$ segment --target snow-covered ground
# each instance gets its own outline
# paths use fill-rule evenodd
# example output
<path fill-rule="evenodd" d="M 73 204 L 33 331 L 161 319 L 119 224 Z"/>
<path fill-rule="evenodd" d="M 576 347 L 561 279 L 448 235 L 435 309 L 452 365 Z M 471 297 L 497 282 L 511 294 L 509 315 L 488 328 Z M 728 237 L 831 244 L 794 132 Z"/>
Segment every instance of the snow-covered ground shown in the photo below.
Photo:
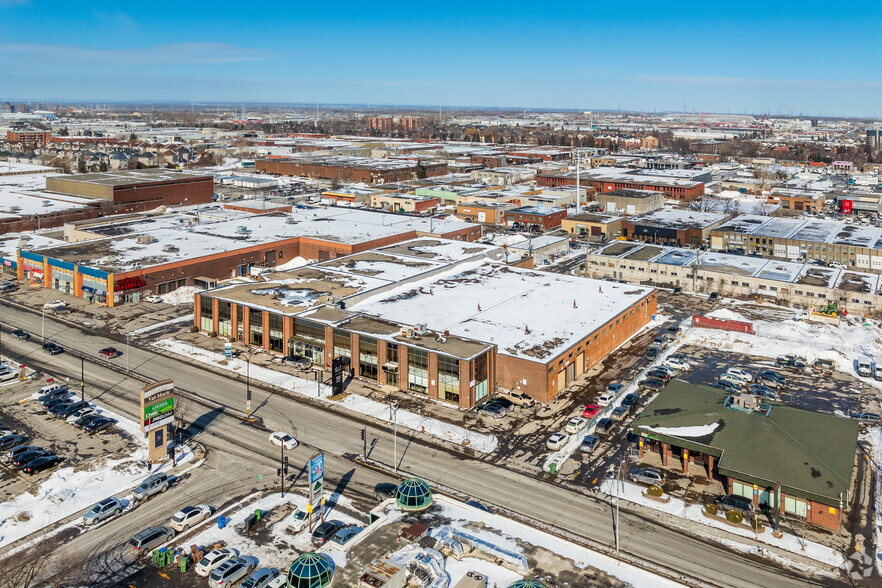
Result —
<path fill-rule="evenodd" d="M 111 411 L 100 409 L 101 414 L 118 421 L 115 426 L 131 435 L 137 444 L 137 449 L 123 457 L 105 456 L 92 461 L 88 469 L 81 469 L 82 464 L 72 467 L 62 467 L 54 471 L 34 490 L 25 492 L 0 505 L 0 547 L 6 546 L 84 509 L 103 499 L 128 490 L 138 485 L 148 475 L 169 469 L 171 464 L 165 463 L 153 468 L 152 472 L 148 472 L 146 462 L 148 454 L 146 441 L 137 423 Z M 194 454 L 189 449 L 178 455 L 178 465 L 193 460 Z"/>
<path fill-rule="evenodd" d="M 331 403 L 390 423 L 394 418 L 397 426 L 419 431 L 454 443 L 466 445 L 478 452 L 487 453 L 494 451 L 498 444 L 496 436 L 477 433 L 465 428 L 401 409 L 392 414 L 388 405 L 356 394 L 350 394 L 338 402 L 329 400 L 331 392 L 330 387 L 326 385 L 318 386 L 315 382 L 255 365 L 250 365 L 250 377 L 323 402 Z M 223 354 L 216 353 L 173 339 L 163 339 L 153 344 L 158 347 L 202 363 L 209 364 L 217 368 L 244 374 L 247 362 L 234 357 L 223 366 L 220 362 L 224 360 Z"/>
<path fill-rule="evenodd" d="M 875 529 L 874 534 L 874 542 L 876 550 L 875 565 L 877 572 L 882 576 L 882 557 L 880 557 L 880 548 L 882 548 L 882 470 L 879 466 L 882 462 L 882 427 L 877 427 L 864 434 L 864 438 L 871 445 L 868 453 L 874 461 L 875 483 L 874 524 Z M 867 551 L 869 551 L 869 546 L 865 545 Z"/>
<path fill-rule="evenodd" d="M 682 500 L 672 497 L 668 503 L 661 503 L 643 496 L 644 487 L 628 482 L 618 482 L 618 498 L 694 522 L 713 527 L 777 547 L 783 550 L 798 554 L 815 560 L 836 569 L 844 563 L 843 554 L 838 551 L 817 543 L 805 540 L 794 535 L 785 533 L 781 539 L 774 538 L 768 526 L 764 533 L 756 534 L 750 529 L 735 527 L 719 519 L 708 518 L 702 514 L 703 504 L 698 503 L 687 506 Z M 617 491 L 615 479 L 609 478 L 603 480 L 599 488 L 601 492 L 614 497 Z"/>
<path fill-rule="evenodd" d="M 185 323 L 193 323 L 193 316 L 190 314 L 187 315 L 137 329 L 128 333 L 130 335 L 139 335 L 159 329 L 168 326 Z"/>

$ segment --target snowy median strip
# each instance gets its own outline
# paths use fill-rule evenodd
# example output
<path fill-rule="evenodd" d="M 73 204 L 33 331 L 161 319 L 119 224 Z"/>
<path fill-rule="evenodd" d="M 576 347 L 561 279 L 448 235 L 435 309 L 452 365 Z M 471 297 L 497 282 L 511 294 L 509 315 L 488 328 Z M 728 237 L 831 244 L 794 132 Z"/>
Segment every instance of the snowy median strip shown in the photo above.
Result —
<path fill-rule="evenodd" d="M 250 368 L 250 379 L 264 382 L 326 403 L 338 405 L 350 410 L 388 422 L 392 420 L 389 405 L 355 394 L 350 394 L 338 402 L 329 400 L 330 387 L 326 385 L 319 385 L 315 382 L 252 364 Z M 463 445 L 482 453 L 490 453 L 496 449 L 498 442 L 496 436 L 476 433 L 462 427 L 400 409 L 398 409 L 395 418 L 397 426 L 424 432 L 432 436 Z M 221 369 L 242 374 L 246 372 L 246 362 L 237 358 L 225 360 L 223 354 L 213 352 L 173 339 L 163 339 L 152 344 L 160 348 Z M 226 360 L 226 366 L 220 362 Z"/>

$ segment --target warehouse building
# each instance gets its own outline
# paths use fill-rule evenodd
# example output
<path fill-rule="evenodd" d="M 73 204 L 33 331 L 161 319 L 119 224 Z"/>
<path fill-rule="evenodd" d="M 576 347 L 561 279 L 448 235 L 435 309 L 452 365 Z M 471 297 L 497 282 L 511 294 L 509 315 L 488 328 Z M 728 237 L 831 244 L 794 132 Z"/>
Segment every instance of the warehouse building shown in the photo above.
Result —
<path fill-rule="evenodd" d="M 638 170 L 622 168 L 599 168 L 586 171 L 582 171 L 578 179 L 581 185 L 590 186 L 600 193 L 624 189 L 649 190 L 662 193 L 668 198 L 687 201 L 696 200 L 705 193 L 705 182 L 701 181 L 658 175 L 654 175 L 657 170 L 644 170 L 638 175 Z M 565 172 L 544 173 L 537 176 L 537 185 L 550 187 L 575 186 L 577 182 L 577 176 L 575 170 Z M 664 170 L 656 172 L 662 174 Z"/>
<path fill-rule="evenodd" d="M 768 217 L 759 215 L 741 215 L 715 228 L 710 233 L 710 248 L 717 250 L 739 250 L 745 253 L 790 260 L 818 260 L 864 271 L 882 271 L 882 228 L 838 221 Z"/>
<path fill-rule="evenodd" d="M 289 271 L 263 275 L 264 282 L 222 287 L 196 295 L 194 324 L 203 332 L 214 333 L 273 352 L 302 355 L 318 366 L 329 367 L 334 357 L 348 357 L 355 376 L 469 409 L 498 388 L 522 390 L 540 402 L 547 402 L 646 325 L 656 310 L 655 290 L 515 267 L 501 263 L 499 247 L 433 239 L 416 239 Z"/>
<path fill-rule="evenodd" d="M 608 214 L 586 213 L 581 213 L 567 217 L 561 221 L 561 229 L 568 233 L 576 235 L 587 236 L 593 241 L 605 241 L 609 239 L 614 238 L 621 234 L 621 225 L 623 217 Z"/>
<path fill-rule="evenodd" d="M 655 243 L 661 243 L 681 246 L 685 245 L 697 247 L 705 244 L 712 229 L 723 223 L 732 216 L 724 213 L 706 212 L 700 212 L 678 209 L 665 209 L 633 217 L 625 218 L 622 222 L 622 236 L 627 238 Z"/>
<path fill-rule="evenodd" d="M 132 219 L 127 222 L 108 220 L 66 227 L 65 236 L 69 244 L 34 250 L 19 250 L 16 257 L 18 278 L 32 285 L 50 288 L 110 306 L 124 302 L 136 302 L 147 294 L 167 294 L 181 287 L 201 285 L 252 273 L 253 268 L 272 269 L 299 257 L 315 260 L 326 260 L 422 236 L 474 242 L 482 236 L 481 226 L 454 220 L 427 219 L 354 209 L 334 208 L 295 209 L 288 214 L 249 215 L 214 207 L 167 215 Z"/>
<path fill-rule="evenodd" d="M 838 532 L 842 519 L 842 511 L 848 507 L 856 456 L 859 423 L 852 419 L 809 411 L 788 406 L 763 404 L 751 395 L 731 396 L 712 387 L 672 380 L 633 423 L 632 432 L 638 436 L 641 461 L 656 453 L 664 468 L 676 469 L 684 473 L 722 479 L 727 492 L 748 498 L 758 513 L 765 513 L 774 521 L 779 518 L 811 524 Z"/>
<path fill-rule="evenodd" d="M 659 192 L 647 190 L 640 190 L 622 189 L 598 194 L 597 200 L 601 209 L 606 212 L 632 215 L 648 213 L 664 208 L 664 195 Z"/>
<path fill-rule="evenodd" d="M 505 216 L 506 212 L 518 208 L 518 204 L 505 202 L 489 201 L 476 201 L 466 204 L 461 204 L 457 205 L 457 209 L 456 216 L 468 222 L 475 222 L 487 224 L 506 224 Z"/>
<path fill-rule="evenodd" d="M 819 308 L 832 303 L 852 314 L 871 315 L 882 309 L 882 275 L 764 258 L 659 246 L 630 241 L 616 241 L 595 252 L 586 254 L 586 275 L 593 278 L 620 281 L 637 284 L 672 288 L 681 287 L 684 291 L 707 294 L 715 292 L 721 295 L 763 300 L 810 309 Z"/>
<path fill-rule="evenodd" d="M 316 158 L 264 159 L 255 161 L 255 171 L 271 174 L 317 178 L 347 182 L 362 182 L 370 184 L 382 184 L 443 175 L 447 173 L 447 163 L 442 161 L 431 161 L 404 159 L 377 159 L 361 157 L 335 156 Z"/>
<path fill-rule="evenodd" d="M 157 207 L 163 205 L 201 204 L 213 202 L 214 185 L 212 176 L 187 174 L 160 169 L 145 169 L 99 173 L 53 176 L 45 178 L 47 191 L 102 200 L 116 204 L 151 203 Z"/>
<path fill-rule="evenodd" d="M 567 215 L 567 211 L 563 209 L 534 206 L 523 206 L 505 211 L 505 221 L 507 225 L 515 227 L 536 228 L 543 230 L 549 230 L 560 226 L 562 221 Z"/>

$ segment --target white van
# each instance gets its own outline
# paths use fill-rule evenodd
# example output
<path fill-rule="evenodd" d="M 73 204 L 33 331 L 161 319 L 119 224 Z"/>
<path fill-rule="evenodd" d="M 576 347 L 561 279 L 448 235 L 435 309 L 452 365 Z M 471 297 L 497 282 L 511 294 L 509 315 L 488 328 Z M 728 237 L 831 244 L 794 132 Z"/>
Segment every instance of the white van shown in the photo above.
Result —
<path fill-rule="evenodd" d="M 873 373 L 872 367 L 870 363 L 866 361 L 859 361 L 857 370 L 859 375 L 865 377 L 872 377 Z"/>

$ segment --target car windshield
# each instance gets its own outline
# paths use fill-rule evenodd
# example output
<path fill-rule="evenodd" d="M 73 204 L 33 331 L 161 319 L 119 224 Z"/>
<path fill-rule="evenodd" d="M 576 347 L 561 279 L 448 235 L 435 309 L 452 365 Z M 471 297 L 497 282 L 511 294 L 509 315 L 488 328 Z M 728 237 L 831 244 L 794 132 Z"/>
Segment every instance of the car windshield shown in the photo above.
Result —
<path fill-rule="evenodd" d="M 103 507 L 104 506 L 100 503 L 96 505 L 91 510 L 91 512 L 96 513 L 102 512 L 101 511 Z"/>
<path fill-rule="evenodd" d="M 286 434 L 282 436 L 281 439 L 283 442 L 287 442 L 293 438 L 289 435 Z"/>
<path fill-rule="evenodd" d="M 305 520 L 307 515 L 307 513 L 303 511 L 299 510 L 294 513 L 294 518 L 297 520 Z"/>

